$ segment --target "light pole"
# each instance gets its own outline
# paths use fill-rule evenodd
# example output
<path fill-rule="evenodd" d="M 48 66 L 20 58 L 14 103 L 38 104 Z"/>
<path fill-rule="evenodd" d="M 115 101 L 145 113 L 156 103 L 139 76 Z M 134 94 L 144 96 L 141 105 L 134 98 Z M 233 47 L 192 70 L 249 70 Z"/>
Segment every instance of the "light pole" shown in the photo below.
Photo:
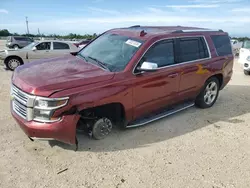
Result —
<path fill-rule="evenodd" d="M 26 17 L 26 24 L 27 30 L 27 34 L 29 34 L 29 30 L 28 21 L 28 17 Z"/>

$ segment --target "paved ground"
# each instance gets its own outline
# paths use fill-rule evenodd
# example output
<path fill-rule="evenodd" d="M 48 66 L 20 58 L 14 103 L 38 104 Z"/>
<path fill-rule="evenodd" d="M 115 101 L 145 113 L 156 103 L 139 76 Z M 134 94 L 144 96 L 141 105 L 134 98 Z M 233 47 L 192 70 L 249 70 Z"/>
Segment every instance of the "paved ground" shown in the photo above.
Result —
<path fill-rule="evenodd" d="M 211 109 L 201 110 L 194 107 L 180 113 L 142 127 L 123 131 L 114 131 L 107 139 L 100 141 L 91 140 L 85 136 L 80 137 L 80 147 L 78 152 L 74 152 L 73 147 L 55 142 L 36 141 L 30 142 L 14 121 L 10 114 L 9 99 L 10 80 L 12 72 L 7 71 L 0 67 L 0 146 L 0 188 L 42 188 L 49 187 L 62 188 L 75 187 L 90 188 L 94 187 L 109 188 L 165 188 L 169 187 L 178 188 L 250 188 L 250 182 L 250 106 L 250 77 L 245 76 L 238 64 L 235 64 L 233 77 L 231 83 L 221 92 L 216 104 Z M 58 172 L 65 169 L 67 170 L 59 174 Z"/>

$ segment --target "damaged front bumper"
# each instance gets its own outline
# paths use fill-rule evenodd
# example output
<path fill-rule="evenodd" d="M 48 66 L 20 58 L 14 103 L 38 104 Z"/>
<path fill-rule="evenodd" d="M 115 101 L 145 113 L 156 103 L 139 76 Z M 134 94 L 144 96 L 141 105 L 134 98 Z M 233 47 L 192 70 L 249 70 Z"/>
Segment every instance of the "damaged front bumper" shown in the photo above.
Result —
<path fill-rule="evenodd" d="M 11 111 L 12 115 L 21 128 L 25 133 L 31 140 L 37 139 L 44 139 L 49 140 L 53 139 L 56 140 L 73 145 L 73 144 L 77 145 L 76 132 L 76 125 L 80 117 L 79 115 L 75 114 L 67 115 L 63 116 L 61 120 L 56 122 L 50 123 L 44 123 L 33 121 L 28 121 L 24 119 L 18 115 L 11 108 Z"/>

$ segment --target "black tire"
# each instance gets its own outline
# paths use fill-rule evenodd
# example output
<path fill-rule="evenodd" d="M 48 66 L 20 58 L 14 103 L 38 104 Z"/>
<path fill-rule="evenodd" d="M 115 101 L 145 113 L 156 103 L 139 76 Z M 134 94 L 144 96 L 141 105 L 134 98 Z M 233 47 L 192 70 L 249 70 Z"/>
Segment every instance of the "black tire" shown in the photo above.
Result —
<path fill-rule="evenodd" d="M 250 72 L 246 70 L 244 70 L 244 74 L 246 75 L 250 75 Z"/>
<path fill-rule="evenodd" d="M 103 139 L 109 135 L 110 131 L 111 133 L 112 127 L 113 126 L 111 121 L 107 118 L 100 118 L 102 119 L 98 119 L 94 124 L 92 130 L 92 137 L 97 140 L 99 140 Z"/>
<path fill-rule="evenodd" d="M 213 106 L 217 99 L 219 94 L 219 87 L 220 87 L 218 79 L 215 77 L 211 77 L 206 81 L 202 90 L 198 96 L 197 97 L 195 101 L 195 105 L 200 108 L 208 108 L 212 106 Z M 214 86 L 214 90 L 209 88 L 213 86 Z M 215 86 L 213 85 L 216 84 Z"/>
<path fill-rule="evenodd" d="M 13 46 L 14 49 L 19 49 L 20 47 L 16 44 L 14 45 Z"/>
<path fill-rule="evenodd" d="M 6 59 L 5 63 L 7 68 L 10 70 L 14 71 L 15 69 L 16 68 L 22 64 L 22 62 L 20 58 L 15 57 L 11 57 L 7 59 Z"/>

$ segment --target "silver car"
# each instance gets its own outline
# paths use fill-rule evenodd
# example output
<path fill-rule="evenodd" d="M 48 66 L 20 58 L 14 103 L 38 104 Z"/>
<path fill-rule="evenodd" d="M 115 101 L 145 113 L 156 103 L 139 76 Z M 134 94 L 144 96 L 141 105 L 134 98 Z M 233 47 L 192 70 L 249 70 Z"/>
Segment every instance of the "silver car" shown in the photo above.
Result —
<path fill-rule="evenodd" d="M 23 48 L 19 50 L 8 50 L 0 51 L 0 60 L 3 60 L 4 63 L 8 69 L 13 70 L 19 66 L 25 63 L 31 62 L 39 59 L 43 59 L 56 57 L 71 53 L 75 53 L 79 51 L 79 50 L 73 43 L 62 41 L 47 41 L 43 40 L 45 41 L 34 42 Z"/>
<path fill-rule="evenodd" d="M 7 38 L 6 45 L 9 48 L 14 48 L 16 50 L 20 48 L 22 48 L 28 45 L 33 42 L 34 42 L 34 40 L 28 37 L 22 36 L 10 36 Z"/>

